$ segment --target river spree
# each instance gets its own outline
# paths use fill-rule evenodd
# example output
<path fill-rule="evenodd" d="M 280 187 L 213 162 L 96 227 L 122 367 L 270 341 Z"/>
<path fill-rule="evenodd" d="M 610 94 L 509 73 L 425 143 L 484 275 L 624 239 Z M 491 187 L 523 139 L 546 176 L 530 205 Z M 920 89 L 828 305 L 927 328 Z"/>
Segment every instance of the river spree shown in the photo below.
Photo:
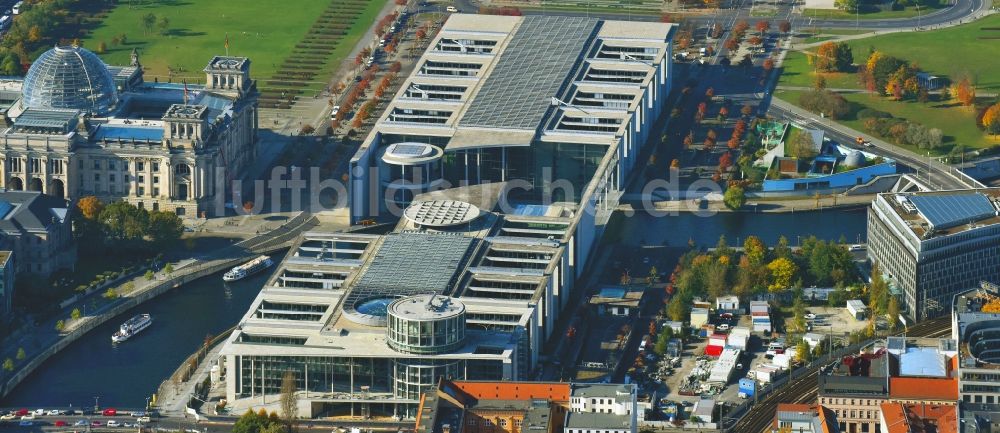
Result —
<path fill-rule="evenodd" d="M 9 395 L 2 405 L 8 407 L 65 407 L 94 406 L 94 397 L 99 397 L 101 407 L 141 407 L 158 386 L 202 343 L 207 335 L 214 335 L 236 325 L 275 268 L 237 283 L 223 284 L 220 273 L 183 286 L 138 307 L 96 329 L 52 358 Z M 784 234 L 793 246 L 801 237 L 812 235 L 829 240 L 845 238 L 850 242 L 864 241 L 866 229 L 866 209 L 786 213 L 722 213 L 709 217 L 701 217 L 690 213 L 661 217 L 640 214 L 624 219 L 620 242 L 630 245 L 686 245 L 690 238 L 701 247 L 714 246 L 720 235 L 725 235 L 732 246 L 755 233 L 771 246 Z M 110 337 L 123 320 L 140 313 L 151 313 L 154 319 L 152 326 L 130 340 L 116 346 L 110 342 Z"/>
<path fill-rule="evenodd" d="M 203 343 L 207 335 L 215 335 L 235 325 L 242 317 L 276 267 L 268 271 L 234 283 L 222 283 L 221 273 L 209 276 L 170 291 L 103 324 L 51 358 L 9 394 L 2 404 L 6 407 L 93 407 L 95 397 L 99 397 L 101 407 L 142 407 L 162 382 L 192 353 Z M 140 313 L 151 313 L 154 323 L 136 336 L 118 345 L 112 345 L 110 337 L 126 319 Z M 273 258 L 280 262 L 282 255 Z"/>

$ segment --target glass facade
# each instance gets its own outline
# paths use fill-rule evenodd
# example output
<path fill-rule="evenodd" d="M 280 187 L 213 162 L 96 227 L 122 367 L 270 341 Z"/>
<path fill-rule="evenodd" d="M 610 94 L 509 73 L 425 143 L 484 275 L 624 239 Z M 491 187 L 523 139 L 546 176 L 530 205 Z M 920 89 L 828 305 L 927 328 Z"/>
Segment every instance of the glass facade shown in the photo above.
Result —
<path fill-rule="evenodd" d="M 393 361 L 394 374 L 394 396 L 398 398 L 419 400 L 421 394 L 434 386 L 441 377 L 452 379 L 465 378 L 465 360 L 412 359 L 397 359 Z"/>
<path fill-rule="evenodd" d="M 95 116 L 106 116 L 117 108 L 118 98 L 113 78 L 104 63 L 93 53 L 85 49 L 77 47 L 56 47 L 44 53 L 32 64 L 25 78 L 22 92 L 24 105 L 29 108 L 48 109 L 54 108 L 79 109 Z"/>
<path fill-rule="evenodd" d="M 464 343 L 466 330 L 464 308 L 460 313 L 453 316 L 438 318 L 431 320 L 417 320 L 400 316 L 393 314 L 390 307 L 387 330 L 389 346 L 398 352 L 412 354 L 430 354 L 447 353 L 459 347 Z"/>

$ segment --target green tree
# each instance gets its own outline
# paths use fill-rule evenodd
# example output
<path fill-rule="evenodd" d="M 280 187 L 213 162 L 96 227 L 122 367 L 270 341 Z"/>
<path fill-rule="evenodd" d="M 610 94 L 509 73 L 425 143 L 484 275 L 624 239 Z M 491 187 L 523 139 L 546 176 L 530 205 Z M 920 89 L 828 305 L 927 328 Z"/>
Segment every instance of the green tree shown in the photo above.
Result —
<path fill-rule="evenodd" d="M 152 13 L 147 14 L 142 16 L 141 19 L 142 24 L 145 30 L 145 34 L 151 32 L 157 21 L 156 15 Z"/>
<path fill-rule="evenodd" d="M 894 332 L 896 331 L 900 314 L 900 307 L 899 302 L 896 296 L 890 296 L 888 303 L 886 317 L 887 315 L 889 331 Z"/>
<path fill-rule="evenodd" d="M 792 283 L 796 277 L 798 272 L 798 267 L 793 261 L 787 258 L 779 257 L 769 263 L 767 267 L 771 274 L 771 282 L 767 288 L 772 292 L 778 292 L 790 288 Z"/>
<path fill-rule="evenodd" d="M 55 325 L 55 329 L 59 332 L 62 332 L 65 327 L 65 324 L 63 320 L 58 320 Z"/>
<path fill-rule="evenodd" d="M 6 358 L 3 363 L 3 369 L 9 372 L 14 370 L 14 361 L 10 358 Z"/>
<path fill-rule="evenodd" d="M 169 274 L 171 274 L 174 270 L 172 263 L 167 263 L 164 267 L 163 269 L 164 273 Z"/>
<path fill-rule="evenodd" d="M 805 316 L 806 312 L 805 305 L 801 297 L 802 296 L 796 296 L 793 303 L 792 312 L 792 319 L 788 327 L 790 332 L 802 333 L 806 331 L 807 325 Z"/>
<path fill-rule="evenodd" d="M 796 346 L 796 358 L 799 362 L 805 363 L 809 362 L 811 356 L 811 352 L 809 344 L 804 339 L 800 339 Z"/>
<path fill-rule="evenodd" d="M 71 317 L 73 320 L 77 320 L 81 318 L 82 315 L 80 310 L 78 309 L 80 308 L 74 308 L 71 313 Z"/>
<path fill-rule="evenodd" d="M 102 224 L 106 240 L 111 243 L 128 244 L 133 244 L 142 240 L 147 231 L 149 222 L 149 215 L 147 211 L 125 201 L 117 201 L 107 205 L 101 212 L 98 219 Z"/>
<path fill-rule="evenodd" d="M 151 270 L 147 270 L 144 275 L 144 278 L 148 281 L 153 279 L 155 275 L 155 273 Z"/>
<path fill-rule="evenodd" d="M 22 71 L 22 67 L 19 60 L 17 54 L 13 53 L 7 53 L 0 62 L 0 71 L 5 75 L 21 75 Z"/>
<path fill-rule="evenodd" d="M 673 338 L 673 328 L 668 326 L 657 336 L 657 340 L 654 346 L 653 350 L 658 356 L 663 356 L 667 349 L 668 344 L 670 339 Z"/>
<path fill-rule="evenodd" d="M 183 223 L 179 216 L 172 212 L 162 211 L 154 211 L 149 214 L 147 233 L 152 241 L 162 246 L 169 244 L 179 239 L 183 235 L 184 227 Z"/>
<path fill-rule="evenodd" d="M 752 265 L 758 265 L 763 263 L 767 252 L 767 248 L 763 241 L 758 236 L 751 235 L 746 238 L 743 246 L 744 250 L 742 251 Z"/>
<path fill-rule="evenodd" d="M 101 41 L 96 48 L 96 52 L 99 54 L 104 54 L 107 50 L 107 44 L 103 41 Z"/>
<path fill-rule="evenodd" d="M 739 210 L 746 204 L 746 197 L 744 189 L 738 186 L 731 186 L 726 191 L 724 195 L 724 204 L 729 208 L 733 210 Z"/>
<path fill-rule="evenodd" d="M 102 295 L 105 299 L 112 300 L 117 298 L 118 297 L 118 293 L 112 288 L 108 288 L 104 294 Z"/>
<path fill-rule="evenodd" d="M 689 312 L 689 303 L 684 301 L 680 295 L 672 297 L 673 298 L 668 306 L 668 314 L 673 321 L 678 321 L 682 322 L 687 321 Z"/>
<path fill-rule="evenodd" d="M 773 254 L 775 258 L 782 258 L 791 259 L 792 253 L 788 240 L 783 234 L 779 239 L 777 245 L 773 249 Z"/>
<path fill-rule="evenodd" d="M 19 361 L 24 360 L 26 357 L 26 353 L 22 346 L 21 348 L 18 348 L 18 350 L 16 354 L 16 359 Z"/>
<path fill-rule="evenodd" d="M 835 0 L 835 6 L 838 8 L 847 12 L 854 13 L 856 12 L 859 6 L 859 0 Z"/>
<path fill-rule="evenodd" d="M 170 21 L 168 17 L 164 16 L 159 19 L 157 23 L 157 27 L 158 27 L 161 35 L 165 35 L 169 32 Z"/>

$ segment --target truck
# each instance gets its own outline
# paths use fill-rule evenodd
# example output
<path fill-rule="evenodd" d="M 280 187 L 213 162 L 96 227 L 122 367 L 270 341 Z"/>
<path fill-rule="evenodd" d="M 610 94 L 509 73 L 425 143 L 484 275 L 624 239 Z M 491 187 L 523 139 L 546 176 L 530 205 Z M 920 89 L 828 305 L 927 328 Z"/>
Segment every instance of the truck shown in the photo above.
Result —
<path fill-rule="evenodd" d="M 749 378 L 741 378 L 739 381 L 739 389 L 738 396 L 741 398 L 751 398 L 755 395 L 757 383 L 756 380 Z"/>

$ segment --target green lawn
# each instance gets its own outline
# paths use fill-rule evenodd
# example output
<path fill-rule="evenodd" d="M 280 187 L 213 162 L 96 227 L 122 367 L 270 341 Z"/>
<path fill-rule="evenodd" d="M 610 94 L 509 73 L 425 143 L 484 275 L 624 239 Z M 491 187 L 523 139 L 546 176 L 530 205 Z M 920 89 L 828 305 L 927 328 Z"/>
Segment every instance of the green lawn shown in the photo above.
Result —
<path fill-rule="evenodd" d="M 782 73 L 779 79 L 778 85 L 811 87 L 814 86 L 816 75 L 812 66 L 808 62 L 807 56 L 803 53 L 798 51 L 789 51 L 782 63 Z M 824 73 L 827 87 L 832 89 L 841 88 L 846 88 L 851 89 L 860 88 L 855 74 L 851 73 Z"/>
<path fill-rule="evenodd" d="M 920 7 L 919 11 L 916 7 L 908 7 L 898 10 L 883 11 L 875 10 L 867 11 L 863 10 L 858 14 L 835 9 L 816 9 L 808 8 L 804 9 L 802 16 L 807 18 L 820 19 L 834 19 L 851 20 L 858 19 L 862 20 L 879 19 L 907 18 L 916 17 L 919 15 L 925 15 L 937 9 L 947 6 L 943 5 L 937 8 Z"/>
<path fill-rule="evenodd" d="M 378 0 L 286 0 L 280 2 L 216 0 L 189 0 L 146 2 L 139 6 L 130 6 L 130 2 L 122 2 L 110 12 L 107 18 L 83 41 L 83 45 L 94 51 L 103 40 L 109 49 L 101 57 L 110 64 L 128 64 L 131 50 L 138 47 L 148 81 L 154 78 L 166 79 L 169 67 L 181 72 L 174 75 L 174 81 L 179 81 L 179 76 L 200 81 L 204 79 L 201 71 L 213 55 L 225 54 L 225 41 L 228 34 L 230 55 L 248 56 L 253 60 L 252 73 L 256 78 L 270 77 L 306 35 L 310 28 L 332 3 L 337 11 L 335 21 L 346 29 L 346 33 L 337 39 L 335 52 L 325 59 L 328 64 L 335 64 L 347 54 L 373 21 L 385 2 Z M 168 30 L 162 36 L 158 26 L 147 32 L 140 17 L 151 13 L 169 20 Z M 125 32 L 128 41 L 126 45 L 112 46 L 112 37 Z"/>
<path fill-rule="evenodd" d="M 930 128 L 939 128 L 945 133 L 944 146 L 936 150 L 936 154 L 946 154 L 955 145 L 960 144 L 974 148 L 982 148 L 997 144 L 997 140 L 988 137 L 975 125 L 975 112 L 971 108 L 933 102 L 925 104 L 917 102 L 897 102 L 881 96 L 874 96 L 864 93 L 841 94 L 852 104 L 852 114 L 839 122 L 854 129 L 865 132 L 863 122 L 854 116 L 862 108 L 870 108 L 889 113 L 895 117 L 922 124 Z M 797 105 L 802 92 L 780 90 L 775 92 L 775 96 Z M 913 146 L 901 146 L 921 154 L 926 152 Z"/>
<path fill-rule="evenodd" d="M 890 55 L 916 63 L 922 70 L 941 76 L 952 77 L 962 73 L 967 73 L 977 79 L 979 88 L 991 91 L 1000 91 L 1000 56 L 995 55 L 1000 44 L 1000 39 L 979 39 L 983 37 L 1000 37 L 1000 30 L 983 30 L 983 28 L 1000 28 L 1000 15 L 993 15 L 972 23 L 950 28 L 932 31 L 911 33 L 897 33 L 850 41 L 856 63 L 862 61 L 871 46 Z"/>
<path fill-rule="evenodd" d="M 1000 39 L 979 39 L 983 37 L 1000 37 L 1000 30 L 983 30 L 983 28 L 1000 28 L 1000 15 L 994 15 L 973 23 L 951 28 L 925 32 L 910 32 L 889 34 L 848 41 L 854 54 L 855 63 L 863 62 L 871 47 L 917 64 L 920 69 L 939 76 L 950 77 L 966 73 L 975 79 L 980 90 L 990 92 L 1000 91 L 1000 75 L 996 71 L 1000 70 L 1000 56 L 992 55 L 1000 44 Z M 779 85 L 798 86 L 812 86 L 814 79 L 813 67 L 808 64 L 806 56 L 800 52 L 789 52 L 783 63 L 784 73 L 780 78 Z M 828 88 L 860 88 L 855 76 L 850 73 L 842 74 L 826 74 Z"/>

